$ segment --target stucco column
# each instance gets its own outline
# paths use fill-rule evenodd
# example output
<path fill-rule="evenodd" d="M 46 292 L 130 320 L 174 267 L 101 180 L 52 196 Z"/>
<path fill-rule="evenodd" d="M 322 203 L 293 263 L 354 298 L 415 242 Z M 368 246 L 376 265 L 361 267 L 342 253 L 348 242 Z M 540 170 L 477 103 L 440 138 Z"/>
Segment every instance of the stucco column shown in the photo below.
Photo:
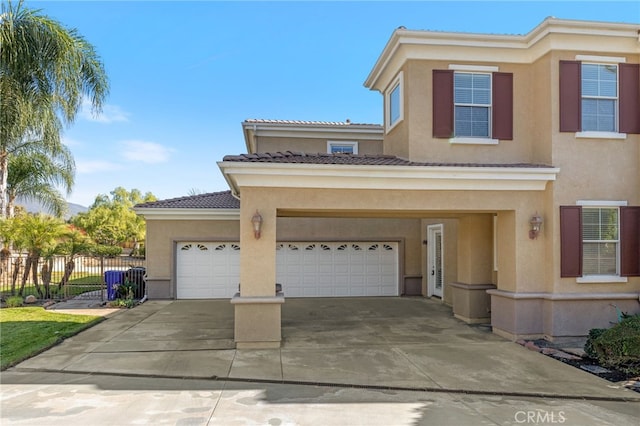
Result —
<path fill-rule="evenodd" d="M 491 297 L 491 322 L 494 333 L 511 339 L 524 338 L 537 338 L 543 336 L 543 321 L 544 307 L 543 292 L 545 288 L 545 274 L 547 267 L 553 267 L 545 264 L 546 251 L 545 223 L 539 236 L 533 240 L 529 236 L 531 214 L 535 213 L 540 205 L 532 203 L 513 211 L 503 211 L 498 213 L 497 224 L 497 252 L 498 256 L 497 289 L 488 291 Z"/>
<path fill-rule="evenodd" d="M 248 190 L 242 192 L 240 218 L 240 291 L 231 301 L 235 308 L 234 328 L 235 340 L 237 348 L 260 348 L 279 347 L 281 340 L 281 305 L 285 301 L 282 293 L 276 294 L 275 286 L 276 268 L 276 209 L 272 204 L 274 200 L 266 200 L 258 194 Z M 263 219 L 259 239 L 254 233 L 254 229 L 251 220 L 257 211 Z"/>
<path fill-rule="evenodd" d="M 458 255 L 457 259 L 458 269 L 457 281 L 450 284 L 452 291 L 452 304 L 454 315 L 461 320 L 471 323 L 490 322 L 490 298 L 485 291 L 494 288 L 493 279 L 493 215 L 484 214 L 464 217 L 460 219 L 458 229 Z"/>

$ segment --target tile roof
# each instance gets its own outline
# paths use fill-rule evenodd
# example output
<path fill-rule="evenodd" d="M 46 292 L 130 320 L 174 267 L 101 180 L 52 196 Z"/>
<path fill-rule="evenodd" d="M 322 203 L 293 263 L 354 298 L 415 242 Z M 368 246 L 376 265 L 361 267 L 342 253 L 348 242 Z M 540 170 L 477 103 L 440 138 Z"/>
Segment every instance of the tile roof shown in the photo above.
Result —
<path fill-rule="evenodd" d="M 246 119 L 243 123 L 252 124 L 272 124 L 295 125 L 320 126 L 374 126 L 382 128 L 382 125 L 378 124 L 360 123 L 353 123 L 348 119 L 343 122 L 319 121 L 293 120 L 284 120 L 262 119 Z"/>
<path fill-rule="evenodd" d="M 545 168 L 550 166 L 542 164 L 520 163 L 452 163 L 430 162 L 415 162 L 389 155 L 368 155 L 337 153 L 314 153 L 316 154 L 286 151 L 286 152 L 228 155 L 223 158 L 223 161 L 234 162 L 271 163 L 300 164 L 322 164 L 345 165 L 373 165 L 396 166 L 418 166 L 441 167 L 502 167 L 525 168 Z"/>
<path fill-rule="evenodd" d="M 240 209 L 240 201 L 231 195 L 231 191 L 222 191 L 216 192 L 163 200 L 139 204 L 134 207 L 139 208 L 174 208 L 197 209 Z"/>

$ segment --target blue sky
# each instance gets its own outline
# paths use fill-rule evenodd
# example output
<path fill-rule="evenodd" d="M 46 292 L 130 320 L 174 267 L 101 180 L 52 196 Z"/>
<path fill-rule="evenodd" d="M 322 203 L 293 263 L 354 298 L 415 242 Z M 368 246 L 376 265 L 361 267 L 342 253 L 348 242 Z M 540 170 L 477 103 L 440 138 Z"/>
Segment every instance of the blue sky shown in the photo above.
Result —
<path fill-rule="evenodd" d="M 292 2 L 140 1 L 27 1 L 26 6 L 40 10 L 70 28 L 75 28 L 93 44 L 104 61 L 111 82 L 111 91 L 102 115 L 94 118 L 86 108 L 62 136 L 74 154 L 77 168 L 76 185 L 68 201 L 89 206 L 97 194 L 106 194 L 118 186 L 152 193 L 161 199 L 185 196 L 192 190 L 209 192 L 228 189 L 216 163 L 225 155 L 246 152 L 240 123 L 247 118 L 285 119 L 382 123 L 382 96 L 363 87 L 363 83 L 395 28 L 510 34 L 526 34 L 548 16 L 571 19 L 640 23 L 640 2 L 555 1 L 549 2 L 414 1 L 410 2 Z"/>

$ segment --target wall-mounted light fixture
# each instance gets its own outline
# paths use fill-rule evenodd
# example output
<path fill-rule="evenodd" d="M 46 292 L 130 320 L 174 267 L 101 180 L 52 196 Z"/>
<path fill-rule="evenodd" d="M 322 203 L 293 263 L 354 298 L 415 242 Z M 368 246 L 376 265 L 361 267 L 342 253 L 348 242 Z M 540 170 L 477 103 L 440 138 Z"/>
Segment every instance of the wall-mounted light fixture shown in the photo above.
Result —
<path fill-rule="evenodd" d="M 256 239 L 260 239 L 261 235 L 261 230 L 263 219 L 257 209 L 254 215 L 253 215 L 251 219 L 251 224 L 252 222 L 254 232 L 254 236 Z"/>
<path fill-rule="evenodd" d="M 531 228 L 529 232 L 529 238 L 532 239 L 536 239 L 538 236 L 540 232 L 543 221 L 542 217 L 537 214 L 537 212 L 533 215 L 530 220 L 530 224 Z"/>

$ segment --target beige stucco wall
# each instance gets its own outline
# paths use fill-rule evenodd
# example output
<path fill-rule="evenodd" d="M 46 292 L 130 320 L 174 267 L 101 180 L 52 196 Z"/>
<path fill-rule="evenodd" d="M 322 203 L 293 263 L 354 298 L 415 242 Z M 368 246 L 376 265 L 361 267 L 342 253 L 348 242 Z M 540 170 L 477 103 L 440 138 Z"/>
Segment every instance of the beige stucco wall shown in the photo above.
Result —
<path fill-rule="evenodd" d="M 553 286 L 552 291 L 561 292 L 599 292 L 603 293 L 616 292 L 640 292 L 640 277 L 629 277 L 627 283 L 577 283 L 575 278 L 560 278 L 560 258 L 559 205 L 576 205 L 577 200 L 625 201 L 632 206 L 640 206 L 640 175 L 639 171 L 640 147 L 640 135 L 627 134 L 626 139 L 594 139 L 576 138 L 575 133 L 559 132 L 559 113 L 558 84 L 552 84 L 552 99 L 551 104 L 554 118 L 551 130 L 553 166 L 559 167 L 561 171 L 553 185 L 553 209 L 547 213 L 550 220 L 548 226 L 552 232 L 553 245 L 549 248 L 553 251 L 553 274 L 549 277 Z M 552 53 L 552 82 L 558 82 L 558 60 L 574 60 L 576 55 L 586 53 L 573 51 L 558 51 Z M 640 55 L 625 55 L 627 63 L 640 63 Z"/>
<path fill-rule="evenodd" d="M 497 145 L 483 145 L 451 144 L 448 139 L 433 138 L 432 123 L 433 108 L 432 101 L 433 86 L 432 81 L 432 73 L 434 69 L 447 70 L 451 61 L 428 61 L 410 60 L 407 66 L 407 70 L 404 74 L 406 103 L 405 120 L 408 127 L 407 137 L 402 140 L 395 139 L 389 143 L 407 146 L 404 150 L 411 161 L 457 163 L 515 163 L 532 161 L 531 149 L 534 139 L 530 131 L 531 121 L 535 121 L 540 110 L 535 110 L 528 104 L 535 87 L 532 83 L 528 66 L 516 64 L 492 63 L 473 64 L 487 66 L 499 66 L 499 71 L 513 73 L 514 101 L 513 140 L 503 140 Z"/>

